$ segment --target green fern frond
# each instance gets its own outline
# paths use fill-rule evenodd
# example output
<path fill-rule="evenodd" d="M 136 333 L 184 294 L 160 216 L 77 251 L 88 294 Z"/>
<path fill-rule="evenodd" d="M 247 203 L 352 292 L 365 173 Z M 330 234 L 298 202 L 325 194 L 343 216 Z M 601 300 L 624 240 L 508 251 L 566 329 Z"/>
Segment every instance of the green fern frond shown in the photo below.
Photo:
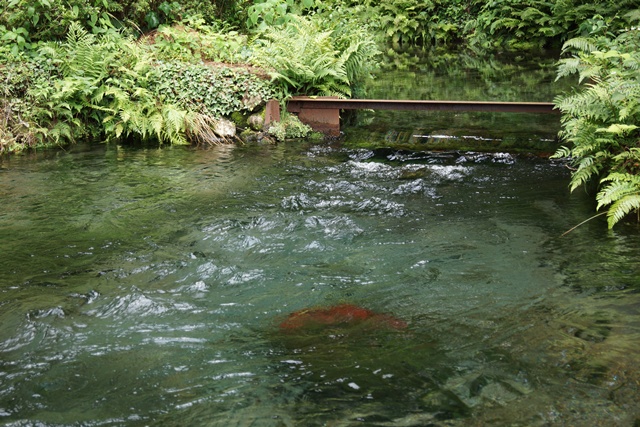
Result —
<path fill-rule="evenodd" d="M 609 183 L 598 193 L 596 198 L 598 202 L 597 208 L 598 210 L 605 206 L 611 205 L 607 213 L 609 228 L 611 228 L 624 217 L 630 213 L 640 208 L 640 176 L 627 173 L 614 172 L 602 179 L 600 183 Z"/>
<path fill-rule="evenodd" d="M 623 151 L 612 158 L 614 161 L 619 164 L 630 160 L 637 163 L 640 163 L 640 148 L 633 147 L 628 150 Z"/>
<path fill-rule="evenodd" d="M 570 58 L 565 58 L 560 60 L 558 65 L 556 81 L 562 78 L 579 72 L 583 68 L 582 61 L 577 57 Z"/>
<path fill-rule="evenodd" d="M 636 10 L 632 10 L 623 16 L 630 22 L 640 22 L 640 9 L 634 9 Z"/>
<path fill-rule="evenodd" d="M 145 127 L 148 134 L 150 138 L 153 135 L 158 141 L 163 142 L 170 140 L 170 134 L 168 131 L 162 111 L 154 110 L 151 115 L 147 117 L 148 123 L 145 123 Z"/>
<path fill-rule="evenodd" d="M 570 191 L 574 191 L 574 190 L 590 181 L 593 177 L 598 175 L 599 169 L 599 164 L 594 161 L 593 157 L 585 157 L 579 160 L 578 167 L 572 175 L 570 183 Z"/>
<path fill-rule="evenodd" d="M 562 49 L 563 53 L 572 50 L 580 52 L 590 53 L 597 50 L 597 46 L 595 44 L 592 39 L 588 38 L 581 37 L 577 37 L 568 40 L 564 43 Z"/>
<path fill-rule="evenodd" d="M 363 36 L 347 38 L 338 30 L 321 28 L 318 21 L 305 17 L 295 17 L 284 26 L 272 29 L 256 42 L 255 56 L 258 64 L 276 70 L 272 74 L 287 92 L 296 92 L 308 95 L 315 95 L 323 93 L 339 93 L 341 97 L 350 96 L 352 87 L 370 71 L 371 58 L 376 52 L 373 42 Z"/>
<path fill-rule="evenodd" d="M 162 113 L 164 124 L 163 136 L 172 144 L 185 145 L 187 142 L 185 137 L 187 121 L 187 111 L 180 109 L 173 105 L 169 104 L 163 106 Z"/>
<path fill-rule="evenodd" d="M 609 229 L 614 228 L 612 227 L 626 216 L 632 212 L 640 209 L 640 194 L 636 193 L 637 194 L 631 194 L 623 197 L 611 205 L 607 213 L 608 225 Z"/>
<path fill-rule="evenodd" d="M 545 23 L 549 21 L 549 15 L 538 9 L 534 7 L 528 7 L 519 14 L 520 18 L 524 21 L 535 21 L 539 25 Z"/>
<path fill-rule="evenodd" d="M 571 150 L 569 147 L 565 146 L 561 146 L 561 147 L 556 150 L 556 151 L 550 158 L 554 159 L 567 158 L 571 156 Z"/>

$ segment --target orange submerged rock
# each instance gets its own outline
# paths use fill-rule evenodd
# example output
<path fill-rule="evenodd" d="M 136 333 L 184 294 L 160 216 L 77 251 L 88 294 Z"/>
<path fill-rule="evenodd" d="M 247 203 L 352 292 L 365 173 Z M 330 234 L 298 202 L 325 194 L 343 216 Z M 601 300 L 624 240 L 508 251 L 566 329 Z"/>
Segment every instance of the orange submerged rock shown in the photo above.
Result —
<path fill-rule="evenodd" d="M 295 330 L 326 326 L 347 326 L 359 324 L 365 322 L 373 327 L 379 328 L 404 329 L 407 327 L 407 323 L 388 314 L 380 314 L 367 309 L 350 304 L 341 304 L 339 305 L 323 308 L 304 309 L 292 313 L 280 324 L 280 328 L 286 330 Z"/>

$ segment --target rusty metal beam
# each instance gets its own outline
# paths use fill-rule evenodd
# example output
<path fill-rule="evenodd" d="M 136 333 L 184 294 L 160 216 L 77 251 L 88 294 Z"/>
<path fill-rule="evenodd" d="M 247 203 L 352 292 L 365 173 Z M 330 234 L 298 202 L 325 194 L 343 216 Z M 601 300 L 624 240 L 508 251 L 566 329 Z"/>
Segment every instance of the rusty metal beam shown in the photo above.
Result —
<path fill-rule="evenodd" d="M 485 101 L 455 101 L 433 100 L 392 100 L 370 99 L 339 99 L 335 97 L 311 97 L 295 96 L 288 101 L 287 112 L 296 113 L 302 122 L 309 125 L 316 131 L 335 136 L 340 135 L 340 111 L 356 109 L 428 111 L 465 111 L 488 112 L 526 113 L 551 114 L 560 114 L 560 111 L 555 109 L 555 104 L 548 102 L 507 102 Z"/>
<path fill-rule="evenodd" d="M 554 110 L 555 104 L 550 102 L 507 102 L 485 101 L 455 101 L 433 100 L 391 100 L 369 99 L 341 99 L 317 97 L 303 97 L 297 96 L 290 99 L 287 107 L 288 111 L 297 113 L 307 109 L 335 109 L 339 110 L 360 109 L 387 110 L 434 111 L 470 111 L 493 112 L 526 113 L 560 114 L 559 110 Z"/>

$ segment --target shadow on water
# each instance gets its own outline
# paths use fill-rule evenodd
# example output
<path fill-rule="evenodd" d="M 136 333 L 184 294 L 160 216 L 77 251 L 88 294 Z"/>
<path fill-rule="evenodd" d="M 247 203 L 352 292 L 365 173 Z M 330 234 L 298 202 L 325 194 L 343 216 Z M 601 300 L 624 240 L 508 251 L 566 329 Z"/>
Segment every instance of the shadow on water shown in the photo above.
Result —
<path fill-rule="evenodd" d="M 395 415 L 417 413 L 423 421 L 461 417 L 468 413 L 468 408 L 452 393 L 443 389 L 439 385 L 450 368 L 446 368 L 433 340 L 410 331 L 370 330 L 355 327 L 334 327 L 316 331 L 295 332 L 285 331 L 273 337 L 274 346 L 281 349 L 278 353 L 278 375 L 287 387 L 299 389 L 298 404 L 294 407 L 299 421 L 309 425 L 325 425 L 338 419 L 344 422 L 392 422 Z"/>

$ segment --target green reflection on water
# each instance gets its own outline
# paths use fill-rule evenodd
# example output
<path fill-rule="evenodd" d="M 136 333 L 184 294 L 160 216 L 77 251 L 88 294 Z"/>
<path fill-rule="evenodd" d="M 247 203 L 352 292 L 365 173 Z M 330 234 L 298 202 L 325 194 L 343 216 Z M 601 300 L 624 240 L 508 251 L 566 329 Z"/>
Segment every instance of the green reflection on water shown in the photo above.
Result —
<path fill-rule="evenodd" d="M 381 72 L 368 88 L 367 97 L 377 99 L 457 100 L 488 101 L 552 102 L 559 93 L 569 90 L 572 83 L 568 79 L 555 82 L 555 64 L 557 56 L 525 58 L 500 56 L 480 58 L 470 53 L 454 54 L 418 51 L 390 52 L 384 64 L 394 64 Z M 391 147 L 418 150 L 471 150 L 550 153 L 557 148 L 557 134 L 560 129 L 559 115 L 467 112 L 417 112 L 377 111 L 373 112 L 358 112 L 354 117 L 346 113 L 343 129 L 348 145 L 363 147 Z M 382 134 L 385 138 L 375 138 L 375 134 Z"/>

